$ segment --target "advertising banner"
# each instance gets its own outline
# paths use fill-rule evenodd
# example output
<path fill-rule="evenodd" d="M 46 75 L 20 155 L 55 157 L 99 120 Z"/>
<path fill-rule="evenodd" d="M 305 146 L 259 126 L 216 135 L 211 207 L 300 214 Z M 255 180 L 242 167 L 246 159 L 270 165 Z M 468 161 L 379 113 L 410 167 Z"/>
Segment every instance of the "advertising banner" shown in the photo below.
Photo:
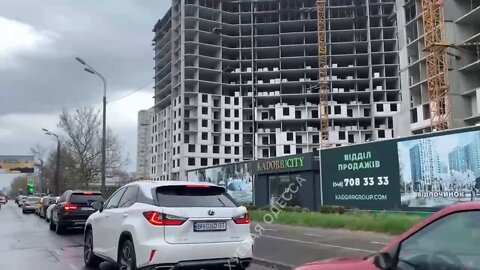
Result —
<path fill-rule="evenodd" d="M 470 201 L 480 201 L 480 129 L 466 129 L 385 141 L 322 150 L 322 184 L 324 205 L 341 205 L 349 207 L 364 209 L 399 210 L 436 210 L 456 203 Z"/>
<path fill-rule="evenodd" d="M 34 157 L 32 156 L 6 156 L 0 155 L 0 174 L 21 173 L 33 173 L 34 171 Z"/>
<path fill-rule="evenodd" d="M 253 204 L 253 180 L 252 163 L 248 162 L 238 163 L 200 169 L 186 172 L 188 181 L 203 182 L 207 182 L 223 186 L 232 197 L 240 204 Z"/>

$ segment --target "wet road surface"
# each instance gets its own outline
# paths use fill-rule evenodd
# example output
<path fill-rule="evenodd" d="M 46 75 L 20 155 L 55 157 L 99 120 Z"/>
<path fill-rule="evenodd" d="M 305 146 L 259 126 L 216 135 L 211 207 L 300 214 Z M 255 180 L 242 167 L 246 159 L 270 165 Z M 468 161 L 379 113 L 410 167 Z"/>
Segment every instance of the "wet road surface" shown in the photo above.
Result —
<path fill-rule="evenodd" d="M 2 206 L 0 212 L 0 269 L 17 270 L 88 270 L 92 269 L 84 267 L 83 256 L 83 232 L 81 229 L 77 230 L 71 230 L 62 235 L 58 235 L 49 230 L 48 224 L 45 221 L 34 214 L 22 214 L 21 209 L 13 201 L 9 201 L 7 205 Z M 102 263 L 100 270 L 119 270 L 114 264 L 108 263 Z M 254 264 L 250 269 L 253 270 L 267 270 L 268 268 L 262 267 Z"/>

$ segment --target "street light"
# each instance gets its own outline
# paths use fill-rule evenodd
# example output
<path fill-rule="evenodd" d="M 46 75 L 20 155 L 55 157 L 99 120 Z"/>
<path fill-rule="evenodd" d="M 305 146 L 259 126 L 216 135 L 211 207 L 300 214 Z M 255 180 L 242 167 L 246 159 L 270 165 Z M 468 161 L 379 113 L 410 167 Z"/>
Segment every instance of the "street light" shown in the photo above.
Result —
<path fill-rule="evenodd" d="M 106 92 L 107 84 L 105 78 L 98 72 L 93 68 L 87 64 L 84 60 L 78 57 L 74 58 L 81 64 L 85 66 L 84 70 L 89 73 L 95 75 L 96 75 L 102 79 L 103 84 L 104 88 L 103 89 L 103 117 L 102 126 L 103 124 L 102 131 L 102 152 L 101 173 L 101 190 L 102 194 L 105 194 L 105 179 L 106 171 L 105 173 L 106 167 L 106 102 Z"/>
<path fill-rule="evenodd" d="M 56 164 L 56 166 L 54 178 L 54 191 L 56 195 L 60 195 L 59 182 L 60 159 L 61 155 L 60 150 L 61 149 L 59 136 L 56 134 L 44 128 L 42 128 L 46 135 L 52 136 L 56 138 L 57 142 Z"/>

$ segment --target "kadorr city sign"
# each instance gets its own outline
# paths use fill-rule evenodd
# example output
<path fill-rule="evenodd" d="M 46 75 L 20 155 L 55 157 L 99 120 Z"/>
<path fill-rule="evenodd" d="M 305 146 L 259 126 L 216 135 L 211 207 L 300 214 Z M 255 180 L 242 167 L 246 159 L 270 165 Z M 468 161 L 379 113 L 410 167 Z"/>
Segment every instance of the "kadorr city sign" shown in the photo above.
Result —
<path fill-rule="evenodd" d="M 304 157 L 294 157 L 292 158 L 269 161 L 259 161 L 257 164 L 257 171 L 259 172 L 268 171 L 272 171 L 284 169 L 288 169 L 301 168 L 304 166 Z"/>

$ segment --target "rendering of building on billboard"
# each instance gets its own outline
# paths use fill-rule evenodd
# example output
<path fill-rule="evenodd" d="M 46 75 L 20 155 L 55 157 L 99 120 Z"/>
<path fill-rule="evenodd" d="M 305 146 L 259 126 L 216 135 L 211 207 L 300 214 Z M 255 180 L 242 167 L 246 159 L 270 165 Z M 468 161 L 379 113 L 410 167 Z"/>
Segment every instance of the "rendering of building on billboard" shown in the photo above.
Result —
<path fill-rule="evenodd" d="M 367 209 L 400 210 L 436 210 L 456 203 L 470 201 L 480 201 L 480 128 L 466 128 L 419 136 L 323 150 L 322 154 L 322 179 L 323 201 L 325 205 L 341 205 L 351 207 Z"/>
<path fill-rule="evenodd" d="M 242 204 L 253 204 L 253 177 L 254 179 L 252 164 L 251 162 L 243 162 L 239 163 L 231 164 L 215 167 L 204 168 L 187 172 L 187 177 L 188 181 L 207 182 L 223 186 L 232 197 L 238 202 Z"/>

